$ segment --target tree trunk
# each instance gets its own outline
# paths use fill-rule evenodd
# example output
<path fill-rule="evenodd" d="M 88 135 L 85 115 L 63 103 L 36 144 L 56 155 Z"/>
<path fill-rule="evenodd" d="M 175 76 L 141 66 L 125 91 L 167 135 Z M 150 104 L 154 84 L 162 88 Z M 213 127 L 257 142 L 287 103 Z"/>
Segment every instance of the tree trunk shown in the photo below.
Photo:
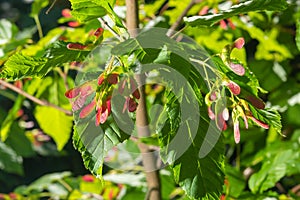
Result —
<path fill-rule="evenodd" d="M 154 200 L 161 200 L 161 189 L 160 185 L 159 172 L 156 168 L 156 160 L 153 154 L 147 145 L 141 143 L 139 146 L 142 156 L 145 173 L 148 187 L 148 191 L 145 199 Z M 136 77 L 139 87 L 140 97 L 136 113 L 136 123 L 138 135 L 140 137 L 150 137 L 150 131 L 148 125 L 148 118 L 146 105 L 144 84 L 143 82 L 144 78 L 143 75 L 137 75 Z M 126 0 L 127 13 L 126 18 L 127 28 L 131 36 L 132 37 L 136 37 L 138 32 L 137 28 L 139 23 L 138 14 L 138 0 Z"/>

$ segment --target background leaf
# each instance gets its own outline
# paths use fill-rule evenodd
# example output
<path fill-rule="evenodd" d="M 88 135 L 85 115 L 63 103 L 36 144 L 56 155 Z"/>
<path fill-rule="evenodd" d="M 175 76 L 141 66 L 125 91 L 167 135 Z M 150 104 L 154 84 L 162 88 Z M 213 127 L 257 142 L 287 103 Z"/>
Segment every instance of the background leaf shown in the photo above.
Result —
<path fill-rule="evenodd" d="M 0 142 L 0 169 L 5 171 L 9 173 L 13 173 L 15 174 L 22 175 L 23 173 L 22 163 L 23 161 L 22 157 L 17 155 L 14 150 L 2 142 Z"/>
<path fill-rule="evenodd" d="M 184 21 L 188 23 L 189 25 L 194 26 L 211 26 L 222 19 L 226 19 L 236 15 L 242 14 L 253 11 L 262 11 L 266 10 L 273 11 L 281 11 L 287 8 L 288 5 L 286 0 L 250 0 L 245 2 L 244 2 L 234 6 L 227 10 L 225 10 L 217 14 L 210 14 L 202 16 L 196 16 L 184 18 Z"/>
<path fill-rule="evenodd" d="M 34 113 L 37 120 L 40 126 L 44 132 L 52 137 L 57 145 L 57 150 L 61 150 L 68 141 L 70 137 L 71 132 L 73 123 L 73 118 L 58 110 L 54 108 L 45 106 L 37 106 Z M 65 89 L 64 84 L 62 79 L 55 77 L 52 82 L 48 89 L 50 93 L 48 97 L 48 101 L 63 108 L 67 109 L 71 109 L 71 106 L 67 99 L 64 96 Z M 48 118 L 46 116 L 52 116 Z"/>

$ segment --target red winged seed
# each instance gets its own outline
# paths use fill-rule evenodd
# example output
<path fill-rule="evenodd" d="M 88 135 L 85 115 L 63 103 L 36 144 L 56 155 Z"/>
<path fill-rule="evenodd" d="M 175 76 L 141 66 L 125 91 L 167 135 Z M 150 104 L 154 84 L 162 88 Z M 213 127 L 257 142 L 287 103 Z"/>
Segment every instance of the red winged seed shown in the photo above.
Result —
<path fill-rule="evenodd" d="M 101 74 L 98 79 L 98 85 L 100 85 L 104 82 L 105 78 L 104 80 L 104 76 L 105 75 Z"/>
<path fill-rule="evenodd" d="M 93 175 L 88 174 L 83 176 L 82 175 L 82 180 L 86 182 L 94 182 L 95 177 L 94 179 Z"/>
<path fill-rule="evenodd" d="M 65 92 L 65 96 L 68 98 L 74 98 L 78 96 L 80 92 L 80 88 L 73 88 Z"/>
<path fill-rule="evenodd" d="M 76 111 L 82 108 L 83 107 L 86 100 L 86 96 L 80 96 L 72 103 L 72 107 L 73 111 Z"/>
<path fill-rule="evenodd" d="M 108 110 L 107 108 L 105 111 L 101 113 L 100 122 L 101 124 L 105 123 L 105 122 L 107 119 L 109 115 Z"/>
<path fill-rule="evenodd" d="M 230 62 L 229 66 L 232 71 L 236 74 L 240 76 L 243 76 L 245 73 L 245 67 L 244 69 L 243 65 L 236 63 Z"/>
<path fill-rule="evenodd" d="M 62 12 L 61 12 L 63 17 L 67 18 L 71 18 L 72 16 L 71 15 L 71 11 L 68 9 L 63 9 Z"/>
<path fill-rule="evenodd" d="M 87 96 L 94 92 L 92 85 L 88 84 L 85 84 L 81 86 L 81 88 L 80 92 L 81 96 Z"/>
<path fill-rule="evenodd" d="M 217 95 L 216 92 L 211 92 L 210 96 L 209 97 L 210 102 L 211 101 L 215 101 L 217 99 Z"/>
<path fill-rule="evenodd" d="M 103 28 L 98 28 L 94 33 L 95 36 L 98 37 L 99 37 L 103 34 L 104 30 Z"/>
<path fill-rule="evenodd" d="M 133 93 L 132 95 L 137 99 L 140 99 L 140 94 L 138 89 L 136 89 Z"/>
<path fill-rule="evenodd" d="M 229 81 L 226 85 L 234 95 L 239 95 L 241 91 L 240 86 L 234 82 L 233 81 Z"/>
<path fill-rule="evenodd" d="M 80 26 L 80 23 L 76 21 L 72 21 L 68 22 L 68 24 L 69 26 L 74 28 Z"/>
<path fill-rule="evenodd" d="M 134 112 L 135 111 L 137 107 L 137 103 L 136 102 L 133 98 L 129 98 L 128 105 L 128 111 L 130 112 Z"/>
<path fill-rule="evenodd" d="M 243 118 L 246 130 L 247 128 L 248 130 L 248 120 L 245 114 L 243 117 Z"/>
<path fill-rule="evenodd" d="M 224 131 L 227 129 L 227 125 L 222 115 L 222 113 L 221 113 L 219 114 L 218 115 L 217 126 L 219 130 Z"/>
<path fill-rule="evenodd" d="M 210 106 L 208 108 L 208 115 L 211 120 L 215 120 L 215 115 L 212 110 Z"/>
<path fill-rule="evenodd" d="M 95 125 L 98 126 L 99 126 L 101 120 L 102 108 L 100 107 L 96 112 L 96 118 Z"/>
<path fill-rule="evenodd" d="M 117 84 L 118 82 L 118 77 L 119 75 L 115 73 L 111 73 L 113 74 L 108 75 L 107 79 L 110 84 Z"/>
<path fill-rule="evenodd" d="M 269 129 L 269 125 L 259 120 L 252 116 L 246 116 L 249 118 L 259 126 L 265 129 Z"/>
<path fill-rule="evenodd" d="M 96 102 L 94 99 L 92 102 L 82 109 L 79 115 L 80 118 L 84 118 L 88 116 L 94 109 L 96 104 Z"/>
<path fill-rule="evenodd" d="M 88 46 L 77 43 L 69 43 L 68 45 L 67 43 L 67 48 L 70 50 L 82 50 L 86 48 Z"/>
<path fill-rule="evenodd" d="M 199 11 L 199 15 L 204 15 L 208 13 L 209 7 L 210 6 L 205 5 L 207 6 L 205 6 Z"/>
<path fill-rule="evenodd" d="M 226 28 L 227 30 L 227 25 L 225 21 L 226 20 L 221 20 L 220 23 L 220 27 L 225 30 Z"/>
<path fill-rule="evenodd" d="M 227 19 L 229 27 L 233 30 L 237 29 L 236 28 L 236 27 L 232 21 L 231 19 Z"/>
<path fill-rule="evenodd" d="M 222 113 L 222 116 L 225 121 L 228 121 L 229 119 L 229 112 L 227 108 L 225 108 Z"/>
<path fill-rule="evenodd" d="M 234 124 L 234 139 L 236 144 L 238 144 L 240 141 L 240 132 L 239 125 L 239 121 L 236 121 Z"/>
<path fill-rule="evenodd" d="M 252 105 L 259 109 L 264 109 L 265 107 L 265 103 L 260 99 L 254 96 L 248 95 L 250 96 L 246 96 L 245 99 L 249 101 L 249 103 L 250 101 Z"/>

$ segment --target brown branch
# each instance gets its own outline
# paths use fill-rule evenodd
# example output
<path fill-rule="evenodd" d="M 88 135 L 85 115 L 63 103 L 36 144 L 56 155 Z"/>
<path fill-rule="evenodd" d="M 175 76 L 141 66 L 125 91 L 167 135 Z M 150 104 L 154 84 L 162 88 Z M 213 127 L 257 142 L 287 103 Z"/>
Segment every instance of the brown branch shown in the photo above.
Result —
<path fill-rule="evenodd" d="M 71 116 L 72 114 L 72 112 L 56 105 L 51 103 L 44 100 L 41 100 L 29 94 L 17 87 L 12 84 L 9 83 L 1 79 L 0 80 L 0 84 L 14 91 L 19 94 L 36 103 L 43 106 L 46 106 L 54 108 L 60 111 L 65 113 L 66 115 Z"/>
<path fill-rule="evenodd" d="M 199 0 L 191 0 L 190 2 L 184 10 L 180 15 L 175 22 L 170 28 L 167 33 L 167 37 L 168 35 L 169 37 L 173 35 L 176 30 L 179 26 L 183 19 L 187 14 L 190 9 L 197 3 L 201 1 Z"/>
<path fill-rule="evenodd" d="M 126 25 L 129 32 L 131 36 L 132 37 L 136 37 L 138 32 L 137 33 L 137 29 L 139 28 L 138 8 L 138 0 L 126 0 L 126 6 L 127 10 L 126 17 Z"/>
<path fill-rule="evenodd" d="M 138 145 L 142 155 L 143 165 L 145 172 L 148 189 L 145 199 L 154 200 L 161 200 L 161 187 L 160 183 L 159 172 L 156 167 L 156 160 L 153 153 L 148 145 L 141 143 Z M 145 90 L 143 81 L 144 79 L 144 75 L 137 75 L 136 78 L 139 87 L 140 97 L 136 113 L 136 120 L 137 132 L 139 137 L 149 137 L 150 135 L 146 103 Z M 127 13 L 126 18 L 127 28 L 131 36 L 132 37 L 136 37 L 138 33 L 137 28 L 139 27 L 138 10 L 138 0 L 126 0 Z"/>

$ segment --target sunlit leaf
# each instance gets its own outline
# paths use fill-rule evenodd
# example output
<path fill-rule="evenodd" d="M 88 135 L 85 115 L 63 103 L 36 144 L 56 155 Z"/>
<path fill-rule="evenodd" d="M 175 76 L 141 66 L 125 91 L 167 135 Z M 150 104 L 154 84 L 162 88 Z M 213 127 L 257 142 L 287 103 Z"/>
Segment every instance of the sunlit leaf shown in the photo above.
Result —
<path fill-rule="evenodd" d="M 11 80 L 15 80 L 30 77 L 41 77 L 45 75 L 45 73 L 44 72 L 50 70 L 48 69 L 44 69 L 45 63 L 46 65 L 47 59 L 45 58 L 37 58 L 24 55 L 21 53 L 17 53 L 12 56 L 9 59 L 5 64 L 3 68 L 1 68 L 0 76 L 1 78 L 5 78 Z M 41 72 L 43 68 L 43 71 L 43 73 L 41 73 Z"/>
<path fill-rule="evenodd" d="M 189 17 L 184 18 L 184 21 L 188 23 L 189 25 L 194 26 L 210 26 L 219 21 L 223 19 L 225 19 L 241 14 L 253 11 L 262 11 L 266 10 L 273 11 L 281 11 L 287 8 L 288 5 L 286 0 L 250 0 L 233 6 L 229 9 L 223 11 L 217 14 L 210 14 L 201 16 L 197 16 Z"/>
<path fill-rule="evenodd" d="M 68 116 L 63 112 L 54 108 L 45 106 L 37 106 L 35 109 L 35 116 L 40 126 L 45 133 L 52 137 L 57 145 L 57 150 L 61 150 L 68 141 L 69 140 L 73 124 L 73 118 L 70 116 Z M 56 105 L 66 109 L 71 109 L 71 106 L 67 99 L 64 96 L 64 92 L 65 92 L 63 80 L 56 78 L 54 78 L 51 85 L 48 89 L 50 93 L 48 97 L 48 101 Z M 50 115 L 52 117 L 46 117 Z"/>
<path fill-rule="evenodd" d="M 107 14 L 108 11 L 110 10 L 109 5 L 113 6 L 115 2 L 115 0 L 70 0 L 70 1 L 72 5 L 72 16 L 76 18 L 77 20 L 81 22 L 85 22 L 93 19 L 101 17 Z"/>

